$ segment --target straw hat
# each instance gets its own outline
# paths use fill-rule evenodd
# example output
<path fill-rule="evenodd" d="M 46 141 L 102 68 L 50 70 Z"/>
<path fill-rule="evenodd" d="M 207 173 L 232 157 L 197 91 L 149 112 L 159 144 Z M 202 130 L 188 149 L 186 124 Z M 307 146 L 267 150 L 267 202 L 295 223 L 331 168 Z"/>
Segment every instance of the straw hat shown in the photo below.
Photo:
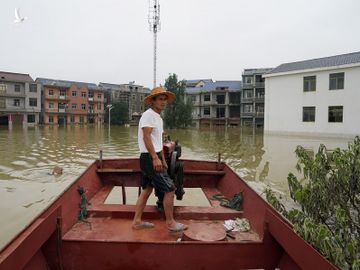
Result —
<path fill-rule="evenodd" d="M 152 98 L 157 96 L 160 95 L 165 95 L 167 96 L 167 100 L 168 104 L 174 101 L 175 99 L 176 98 L 174 93 L 167 91 L 166 90 L 166 89 L 160 86 L 161 87 L 156 87 L 152 89 L 149 95 L 144 98 L 144 103 L 147 105 L 151 105 Z"/>

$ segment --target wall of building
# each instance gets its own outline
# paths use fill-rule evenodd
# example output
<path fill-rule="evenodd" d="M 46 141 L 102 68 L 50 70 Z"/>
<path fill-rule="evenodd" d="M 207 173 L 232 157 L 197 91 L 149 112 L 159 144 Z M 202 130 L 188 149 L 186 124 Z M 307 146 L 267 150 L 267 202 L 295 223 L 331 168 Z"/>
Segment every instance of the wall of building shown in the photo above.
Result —
<path fill-rule="evenodd" d="M 330 69 L 313 72 L 306 72 L 281 76 L 267 77 L 265 83 L 265 132 L 285 132 L 306 133 L 329 134 L 340 134 L 345 135 L 360 134 L 360 124 L 358 118 L 360 114 L 360 106 L 358 102 L 360 101 L 360 67 L 355 67 Z M 339 72 L 344 72 L 344 89 L 340 90 L 329 90 L 329 74 Z M 343 106 L 343 123 L 328 123 L 328 106 Z M 315 122 L 302 122 L 303 106 L 316 106 Z M 303 92 L 303 76 L 316 76 L 316 91 L 312 92 Z"/>

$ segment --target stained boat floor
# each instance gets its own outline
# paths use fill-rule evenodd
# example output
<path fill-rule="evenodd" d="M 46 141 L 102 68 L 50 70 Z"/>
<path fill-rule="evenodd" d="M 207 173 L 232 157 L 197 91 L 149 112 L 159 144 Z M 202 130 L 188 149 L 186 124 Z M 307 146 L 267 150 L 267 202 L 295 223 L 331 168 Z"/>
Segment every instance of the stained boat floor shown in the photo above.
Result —
<path fill-rule="evenodd" d="M 63 241 L 89 241 L 112 242 L 151 242 L 155 243 L 162 242 L 174 242 L 183 237 L 183 232 L 172 233 L 167 230 L 165 220 L 148 220 L 156 225 L 154 228 L 148 229 L 136 230 L 132 229 L 132 220 L 125 218 L 99 217 L 90 217 L 87 222 L 77 222 L 63 237 Z M 241 232 L 232 233 L 235 239 L 228 237 L 224 240 L 231 242 L 259 242 L 260 240 L 258 235 L 252 231 L 247 232 Z M 178 220 L 178 221 L 189 225 L 194 222 L 209 223 L 220 222 L 224 221 L 218 221 L 204 220 L 200 221 L 194 220 Z"/>

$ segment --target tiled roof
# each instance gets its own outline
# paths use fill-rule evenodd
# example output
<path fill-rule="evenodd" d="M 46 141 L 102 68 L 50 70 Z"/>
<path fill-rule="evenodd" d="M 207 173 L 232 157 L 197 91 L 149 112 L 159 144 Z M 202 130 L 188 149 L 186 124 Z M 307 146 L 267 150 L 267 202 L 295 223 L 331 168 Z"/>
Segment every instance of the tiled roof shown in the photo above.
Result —
<path fill-rule="evenodd" d="M 25 74 L 17 73 L 10 72 L 0 71 L 0 81 L 17 82 L 34 82 L 34 81 L 29 74 Z"/>
<path fill-rule="evenodd" d="M 211 79 L 197 79 L 193 80 L 185 80 L 186 85 L 189 86 L 195 85 L 194 86 L 201 81 L 205 82 L 203 83 L 209 83 L 214 81 Z"/>
<path fill-rule="evenodd" d="M 242 82 L 240 81 L 217 81 L 213 82 L 214 81 L 206 83 L 205 83 L 203 87 L 190 87 L 186 88 L 186 92 L 190 94 L 193 94 L 202 92 L 221 91 L 221 88 L 226 88 L 226 90 L 233 91 L 240 91 L 242 87 Z"/>
<path fill-rule="evenodd" d="M 256 68 L 252 69 L 244 69 L 243 75 L 245 76 L 248 75 L 263 74 L 271 71 L 272 70 L 274 69 L 272 68 Z"/>
<path fill-rule="evenodd" d="M 282 64 L 275 68 L 266 74 L 271 74 L 285 72 L 311 69 L 329 67 L 346 65 L 349 64 L 360 63 L 360 51 L 351 53 L 339 55 L 327 57 L 313 59 L 295 62 L 287 63 Z"/>
<path fill-rule="evenodd" d="M 74 84 L 79 88 L 84 86 L 91 90 L 102 90 L 104 89 L 99 87 L 94 83 L 78 82 L 74 81 L 58 80 L 46 78 L 37 78 L 36 81 L 46 86 L 56 86 L 65 88 L 69 88 Z"/>

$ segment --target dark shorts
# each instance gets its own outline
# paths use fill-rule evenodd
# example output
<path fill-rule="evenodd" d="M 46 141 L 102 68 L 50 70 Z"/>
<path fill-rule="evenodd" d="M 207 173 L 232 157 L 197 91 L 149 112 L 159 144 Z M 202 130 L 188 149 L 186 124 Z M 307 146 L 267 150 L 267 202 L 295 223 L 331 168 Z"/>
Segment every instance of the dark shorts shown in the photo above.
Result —
<path fill-rule="evenodd" d="M 154 170 L 151 155 L 148 153 L 141 153 L 140 158 L 140 166 L 142 173 L 142 188 L 145 188 L 149 186 L 153 187 L 158 191 L 166 193 L 175 191 L 175 186 L 173 181 L 170 177 L 166 171 L 161 172 L 157 172 Z M 161 152 L 157 153 L 160 159 L 162 159 L 161 156 Z"/>

